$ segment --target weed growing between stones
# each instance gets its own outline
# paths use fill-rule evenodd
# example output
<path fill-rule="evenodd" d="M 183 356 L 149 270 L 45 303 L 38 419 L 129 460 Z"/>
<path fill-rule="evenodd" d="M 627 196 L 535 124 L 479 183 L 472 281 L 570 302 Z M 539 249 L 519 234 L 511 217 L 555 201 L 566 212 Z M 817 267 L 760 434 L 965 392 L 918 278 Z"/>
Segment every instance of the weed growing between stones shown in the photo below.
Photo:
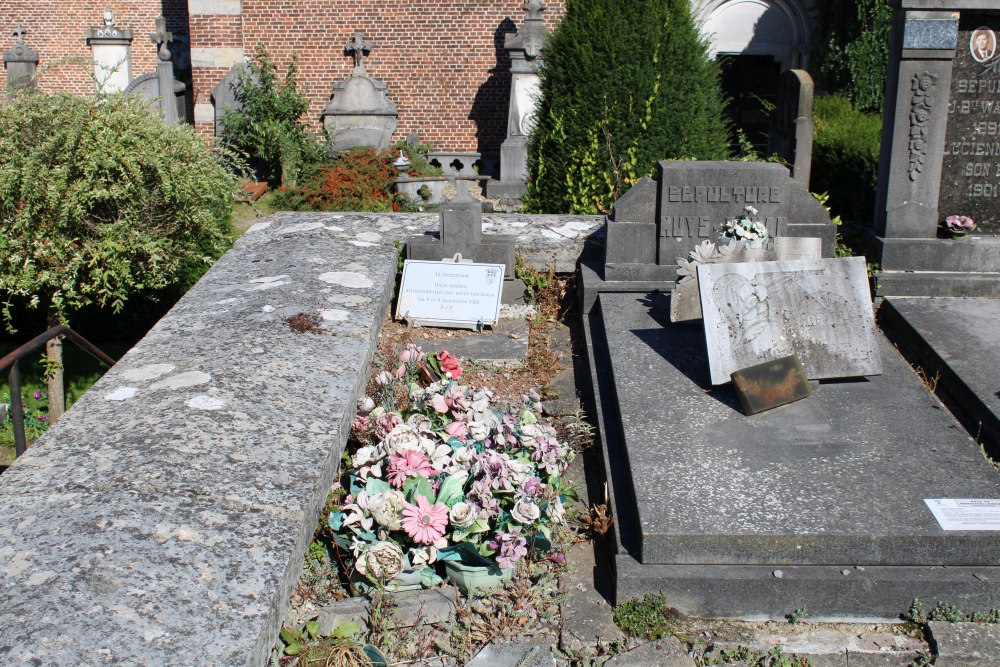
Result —
<path fill-rule="evenodd" d="M 614 611 L 614 621 L 627 636 L 647 639 L 657 639 L 667 634 L 667 628 L 670 622 L 665 610 L 665 597 L 662 593 L 646 594 L 642 600 L 633 600 L 622 602 Z"/>
<path fill-rule="evenodd" d="M 1000 609 L 992 609 L 984 611 L 963 612 L 954 605 L 939 601 L 931 611 L 927 612 L 919 598 L 914 598 L 907 616 L 907 620 L 920 624 L 924 624 L 930 621 L 959 623 L 960 622 L 969 622 L 991 624 L 1000 623 Z"/>

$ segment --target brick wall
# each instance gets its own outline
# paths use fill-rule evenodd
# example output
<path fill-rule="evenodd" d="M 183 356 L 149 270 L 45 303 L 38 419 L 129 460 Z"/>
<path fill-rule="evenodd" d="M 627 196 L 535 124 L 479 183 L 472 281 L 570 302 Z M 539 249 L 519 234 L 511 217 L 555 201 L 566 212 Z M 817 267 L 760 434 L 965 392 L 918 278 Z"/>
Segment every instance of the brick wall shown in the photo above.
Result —
<path fill-rule="evenodd" d="M 349 0 L 242 0 L 242 14 L 192 15 L 190 21 L 192 47 L 216 48 L 226 63 L 230 48 L 241 47 L 248 56 L 259 42 L 265 45 L 282 70 L 295 52 L 299 55 L 300 79 L 311 101 L 308 117 L 313 129 L 320 129 L 322 110 L 330 96 L 334 83 L 349 76 L 353 61 L 342 51 L 354 32 L 361 30 L 374 47 L 365 62 L 370 75 L 386 84 L 400 115 L 395 139 L 417 130 L 422 140 L 434 143 L 439 150 L 497 152 L 506 132 L 510 64 L 502 47 L 504 35 L 523 24 L 522 0 L 384 0 L 380 2 Z M 199 66 L 196 61 L 193 73 L 196 105 L 209 105 L 212 87 L 228 72 L 228 67 Z M 550 0 L 545 16 L 551 29 L 564 10 L 564 0 Z M 200 131 L 211 132 L 211 123 L 203 113 L 197 124 Z"/>
<path fill-rule="evenodd" d="M 523 24 L 522 0 L 242 0 L 143 0 L 128 2 L 109 0 L 0 0 L 0 27 L 8 37 L 2 44 L 4 51 L 14 43 L 10 33 L 19 21 L 28 27 L 27 43 L 40 54 L 40 68 L 70 56 L 82 60 L 89 67 L 65 64 L 45 73 L 39 83 L 44 89 L 88 93 L 94 90 L 88 71 L 92 56 L 85 40 L 86 28 L 101 25 L 104 7 L 112 6 L 117 25 L 134 29 L 131 55 L 133 76 L 155 70 L 154 51 L 146 36 L 154 30 L 153 18 L 161 13 L 168 17 L 168 29 L 179 35 L 190 34 L 196 127 L 210 135 L 211 90 L 243 54 L 251 55 L 257 43 L 264 43 L 282 70 L 295 52 L 300 58 L 300 79 L 311 101 L 307 119 L 315 130 L 321 128 L 321 114 L 335 83 L 349 75 L 353 61 L 342 50 L 356 30 L 375 46 L 365 63 L 371 76 L 386 83 L 400 114 L 396 139 L 415 131 L 439 150 L 497 152 L 506 132 L 510 64 L 502 47 L 504 36 Z M 549 0 L 545 17 L 551 29 L 564 11 L 564 0 Z"/>
<path fill-rule="evenodd" d="M 133 40 L 130 50 L 130 64 L 133 77 L 156 70 L 155 47 L 146 36 L 155 31 L 154 18 L 161 14 L 167 17 L 168 29 L 179 35 L 187 34 L 187 0 L 0 0 L 0 50 L 9 50 L 14 43 L 12 32 L 17 24 L 23 23 L 28 30 L 24 41 L 39 54 L 40 87 L 47 90 L 86 94 L 94 92 L 92 53 L 86 42 L 87 28 L 103 26 L 103 11 L 109 6 L 113 9 L 116 25 L 133 29 Z"/>

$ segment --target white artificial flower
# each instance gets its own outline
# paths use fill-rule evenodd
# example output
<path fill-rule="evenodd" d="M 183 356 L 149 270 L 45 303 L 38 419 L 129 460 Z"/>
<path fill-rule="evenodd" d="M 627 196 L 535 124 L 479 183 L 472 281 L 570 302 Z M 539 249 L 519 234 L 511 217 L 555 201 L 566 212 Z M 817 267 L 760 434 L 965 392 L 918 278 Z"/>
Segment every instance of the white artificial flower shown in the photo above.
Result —
<path fill-rule="evenodd" d="M 478 517 L 474 508 L 469 504 L 460 501 L 453 506 L 449 512 L 449 518 L 450 522 L 454 528 L 461 530 L 468 528 L 476 521 Z"/>
<path fill-rule="evenodd" d="M 392 579 L 399 575 L 403 568 L 405 557 L 401 548 L 393 542 L 387 541 L 378 541 L 358 556 L 355 565 L 359 573 L 373 581 L 384 581 Z"/>
<path fill-rule="evenodd" d="M 533 500 L 527 499 L 521 499 L 515 505 L 510 513 L 512 518 L 516 521 L 524 525 L 530 525 L 539 519 L 541 514 L 540 508 L 535 504 Z"/>

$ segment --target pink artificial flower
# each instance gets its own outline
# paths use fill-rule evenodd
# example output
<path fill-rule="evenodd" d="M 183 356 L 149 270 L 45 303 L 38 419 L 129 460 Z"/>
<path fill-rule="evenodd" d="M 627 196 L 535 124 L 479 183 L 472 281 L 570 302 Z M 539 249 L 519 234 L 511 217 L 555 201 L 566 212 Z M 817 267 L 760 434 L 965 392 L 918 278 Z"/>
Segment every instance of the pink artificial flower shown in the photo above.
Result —
<path fill-rule="evenodd" d="M 432 406 L 437 413 L 443 414 L 448 411 L 449 407 L 443 396 L 439 394 L 435 394 L 432 398 L 431 402 Z"/>
<path fill-rule="evenodd" d="M 464 441 L 468 437 L 469 431 L 468 423 L 461 421 L 454 421 L 445 428 L 446 433 L 451 437 L 454 437 Z"/>
<path fill-rule="evenodd" d="M 378 438 L 383 439 L 395 428 L 403 423 L 403 419 L 398 413 L 392 412 L 387 412 L 382 414 L 377 418 L 375 426 L 375 431 Z"/>
<path fill-rule="evenodd" d="M 352 426 L 351 427 L 354 432 L 358 434 L 364 434 L 372 429 L 372 420 L 367 416 L 361 415 L 357 415 L 352 422 Z"/>
<path fill-rule="evenodd" d="M 421 348 L 413 343 L 409 343 L 404 347 L 399 356 L 400 361 L 404 363 L 414 362 L 418 362 L 424 359 L 425 354 Z"/>
<path fill-rule="evenodd" d="M 434 468 L 423 453 L 413 450 L 404 450 L 401 454 L 390 454 L 387 477 L 389 482 L 397 488 L 402 488 L 407 479 L 418 475 L 427 478 L 435 474 Z"/>
<path fill-rule="evenodd" d="M 33 395 L 36 400 L 40 400 L 42 397 L 42 393 L 40 390 L 36 390 Z"/>
<path fill-rule="evenodd" d="M 948 230 L 961 232 L 962 231 L 972 231 L 975 227 L 974 220 L 967 216 L 954 215 L 946 217 L 945 221 Z"/>
<path fill-rule="evenodd" d="M 431 545 L 443 537 L 445 532 L 448 520 L 448 507 L 443 503 L 438 502 L 433 505 L 423 496 L 416 496 L 417 504 L 404 503 L 402 526 L 403 530 L 418 544 Z"/>
<path fill-rule="evenodd" d="M 456 380 L 460 378 L 463 372 L 459 364 L 458 359 L 444 349 L 434 355 L 439 363 L 441 370 L 445 373 L 452 379 Z"/>

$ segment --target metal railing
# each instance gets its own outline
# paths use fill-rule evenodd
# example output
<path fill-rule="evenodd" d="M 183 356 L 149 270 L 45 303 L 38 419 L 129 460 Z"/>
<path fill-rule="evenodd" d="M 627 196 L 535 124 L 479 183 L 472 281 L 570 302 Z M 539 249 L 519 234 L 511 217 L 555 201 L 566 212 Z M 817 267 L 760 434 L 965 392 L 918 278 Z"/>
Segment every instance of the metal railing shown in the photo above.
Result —
<path fill-rule="evenodd" d="M 24 411 L 21 390 L 21 381 L 19 367 L 20 359 L 36 351 L 52 339 L 63 335 L 97 360 L 110 368 L 116 363 L 113 359 L 91 343 L 65 325 L 60 325 L 51 328 L 15 349 L 0 359 L 0 374 L 9 367 L 8 382 L 10 390 L 11 410 L 15 444 L 15 458 L 20 456 L 26 451 L 26 443 L 24 421 Z"/>

